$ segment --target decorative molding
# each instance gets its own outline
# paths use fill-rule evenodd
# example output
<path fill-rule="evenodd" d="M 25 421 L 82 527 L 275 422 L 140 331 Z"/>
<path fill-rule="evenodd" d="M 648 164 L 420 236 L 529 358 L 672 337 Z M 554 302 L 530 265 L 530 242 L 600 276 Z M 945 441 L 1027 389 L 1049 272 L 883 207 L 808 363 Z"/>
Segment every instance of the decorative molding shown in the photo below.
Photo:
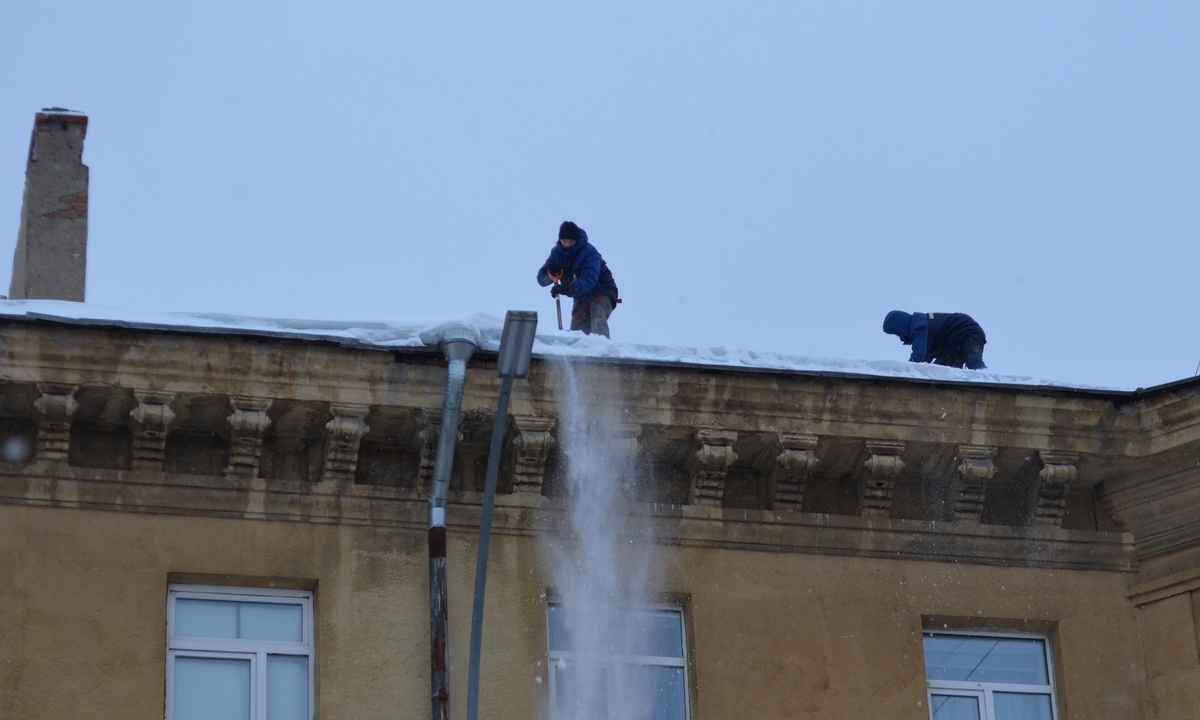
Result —
<path fill-rule="evenodd" d="M 1038 475 L 1040 481 L 1036 501 L 1034 524 L 1061 526 L 1070 485 L 1077 475 L 1075 464 L 1079 456 L 1074 453 L 1063 453 L 1039 451 L 1039 456 L 1044 465 Z"/>
<path fill-rule="evenodd" d="M 55 383 L 39 383 L 37 387 L 41 394 L 34 403 L 35 420 L 37 428 L 37 456 L 38 460 L 66 461 L 68 457 L 71 423 L 77 404 L 73 394 L 75 389 L 74 385 Z"/>
<path fill-rule="evenodd" d="M 1200 506 L 1200 468 L 1188 467 L 1159 475 L 1130 473 L 1123 478 L 1110 480 L 1097 487 L 1101 504 L 1122 529 L 1132 533 L 1136 537 L 1138 556 L 1144 559 L 1200 546 L 1200 522 L 1195 509 Z"/>
<path fill-rule="evenodd" d="M 262 442 L 270 423 L 267 411 L 272 401 L 268 399 L 239 396 L 234 396 L 229 399 L 233 409 L 228 419 L 231 430 L 231 438 L 229 458 L 229 473 L 235 477 L 252 478 L 257 477 L 261 453 Z"/>
<path fill-rule="evenodd" d="M 870 457 L 864 462 L 864 467 L 867 471 L 861 486 L 861 498 L 862 516 L 890 517 L 895 481 L 906 466 L 900 457 L 905 447 L 905 443 L 897 441 L 867 440 L 866 447 Z"/>
<path fill-rule="evenodd" d="M 803 504 L 807 481 L 820 461 L 814 453 L 818 440 L 817 436 L 798 434 L 781 434 L 779 438 L 778 453 L 774 458 L 769 474 L 768 486 L 772 492 L 771 498 L 774 509 L 784 509 L 799 511 Z"/>
<path fill-rule="evenodd" d="M 1127 592 L 1127 597 L 1136 608 L 1183 594 L 1193 594 L 1193 603 L 1200 588 L 1200 569 L 1193 568 L 1185 571 L 1151 581 L 1132 586 Z"/>
<path fill-rule="evenodd" d="M 354 479 L 359 451 L 362 439 L 370 429 L 364 420 L 369 411 L 369 406 L 339 404 L 330 406 L 333 417 L 325 424 L 326 436 L 326 448 L 322 480 L 340 483 L 351 483 Z"/>
<path fill-rule="evenodd" d="M 136 407 L 129 412 L 133 435 L 131 464 L 133 468 L 162 469 L 169 426 L 176 415 L 169 405 L 174 399 L 174 394 L 151 392 L 135 391 Z"/>
<path fill-rule="evenodd" d="M 993 446 L 971 445 L 961 445 L 958 449 L 958 456 L 961 460 L 956 469 L 960 477 L 955 501 L 954 520 L 980 522 L 982 514 L 987 483 L 998 471 L 993 459 L 999 450 Z"/>
<path fill-rule="evenodd" d="M 514 415 L 513 419 L 516 431 L 510 442 L 513 461 L 513 475 L 512 492 L 517 493 L 528 493 L 541 495 L 548 454 L 555 442 L 552 432 L 555 422 L 553 418 L 528 415 Z"/>
<path fill-rule="evenodd" d="M 688 473 L 690 484 L 691 503 L 698 505 L 721 506 L 723 498 L 726 474 L 738 456 L 732 447 L 738 436 L 737 431 L 723 430 L 698 430 L 693 438 L 696 449 L 689 458 Z"/>

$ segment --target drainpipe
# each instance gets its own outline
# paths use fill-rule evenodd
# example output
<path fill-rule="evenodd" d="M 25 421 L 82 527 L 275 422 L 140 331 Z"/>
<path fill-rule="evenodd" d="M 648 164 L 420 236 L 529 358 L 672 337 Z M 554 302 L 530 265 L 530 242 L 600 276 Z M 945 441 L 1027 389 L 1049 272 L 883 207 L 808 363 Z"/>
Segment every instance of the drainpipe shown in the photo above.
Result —
<path fill-rule="evenodd" d="M 456 326 L 443 331 L 439 344 L 449 365 L 446 390 L 430 493 L 430 520 L 428 538 L 430 583 L 431 679 L 432 720 L 448 720 L 449 683 L 448 662 L 448 599 L 447 595 L 445 510 L 451 469 L 459 432 L 459 426 L 467 363 L 477 346 L 476 336 L 473 330 L 463 326 Z"/>

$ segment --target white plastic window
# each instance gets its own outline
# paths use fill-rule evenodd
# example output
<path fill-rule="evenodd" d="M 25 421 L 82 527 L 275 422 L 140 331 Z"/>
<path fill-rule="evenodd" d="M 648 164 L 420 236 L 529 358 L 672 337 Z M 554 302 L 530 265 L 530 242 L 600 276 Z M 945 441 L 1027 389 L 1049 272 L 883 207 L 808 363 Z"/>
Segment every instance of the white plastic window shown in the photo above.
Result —
<path fill-rule="evenodd" d="M 582 617 L 552 603 L 548 610 L 548 628 L 552 714 L 553 720 L 615 720 L 626 718 L 645 720 L 687 720 L 689 716 L 686 652 L 682 610 L 675 608 L 626 608 Z"/>
<path fill-rule="evenodd" d="M 167 656 L 167 720 L 311 720 L 313 713 L 313 628 L 311 592 L 301 591 L 174 585 L 169 588 Z"/>
<path fill-rule="evenodd" d="M 1037 636 L 925 632 L 923 641 L 931 720 L 1056 720 L 1051 667 L 1046 638 Z"/>

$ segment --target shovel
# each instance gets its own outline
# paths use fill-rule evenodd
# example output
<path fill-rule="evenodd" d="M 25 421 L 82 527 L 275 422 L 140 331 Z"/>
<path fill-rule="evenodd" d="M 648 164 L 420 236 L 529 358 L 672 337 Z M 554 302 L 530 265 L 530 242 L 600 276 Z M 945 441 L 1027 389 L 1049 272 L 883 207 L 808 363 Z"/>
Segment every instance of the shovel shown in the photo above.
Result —
<path fill-rule="evenodd" d="M 555 296 L 558 326 L 559 331 L 563 329 L 561 306 L 561 301 L 560 296 Z M 555 285 L 558 285 L 561 277 L 561 273 L 557 276 L 550 275 L 549 276 Z"/>

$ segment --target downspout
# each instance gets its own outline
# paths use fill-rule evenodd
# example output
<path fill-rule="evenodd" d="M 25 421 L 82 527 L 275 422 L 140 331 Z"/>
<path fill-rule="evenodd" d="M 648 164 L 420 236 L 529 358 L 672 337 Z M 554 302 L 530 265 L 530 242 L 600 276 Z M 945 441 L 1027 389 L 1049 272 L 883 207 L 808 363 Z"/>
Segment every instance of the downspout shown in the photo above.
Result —
<path fill-rule="evenodd" d="M 466 373 L 466 364 L 478 345 L 474 331 L 464 326 L 453 326 L 442 333 L 440 346 L 449 365 L 443 410 L 430 492 L 430 517 L 428 537 L 430 584 L 431 680 L 432 720 L 448 720 L 449 683 L 448 662 L 448 599 L 447 595 L 445 514 L 450 474 L 459 433 L 459 425 Z"/>

